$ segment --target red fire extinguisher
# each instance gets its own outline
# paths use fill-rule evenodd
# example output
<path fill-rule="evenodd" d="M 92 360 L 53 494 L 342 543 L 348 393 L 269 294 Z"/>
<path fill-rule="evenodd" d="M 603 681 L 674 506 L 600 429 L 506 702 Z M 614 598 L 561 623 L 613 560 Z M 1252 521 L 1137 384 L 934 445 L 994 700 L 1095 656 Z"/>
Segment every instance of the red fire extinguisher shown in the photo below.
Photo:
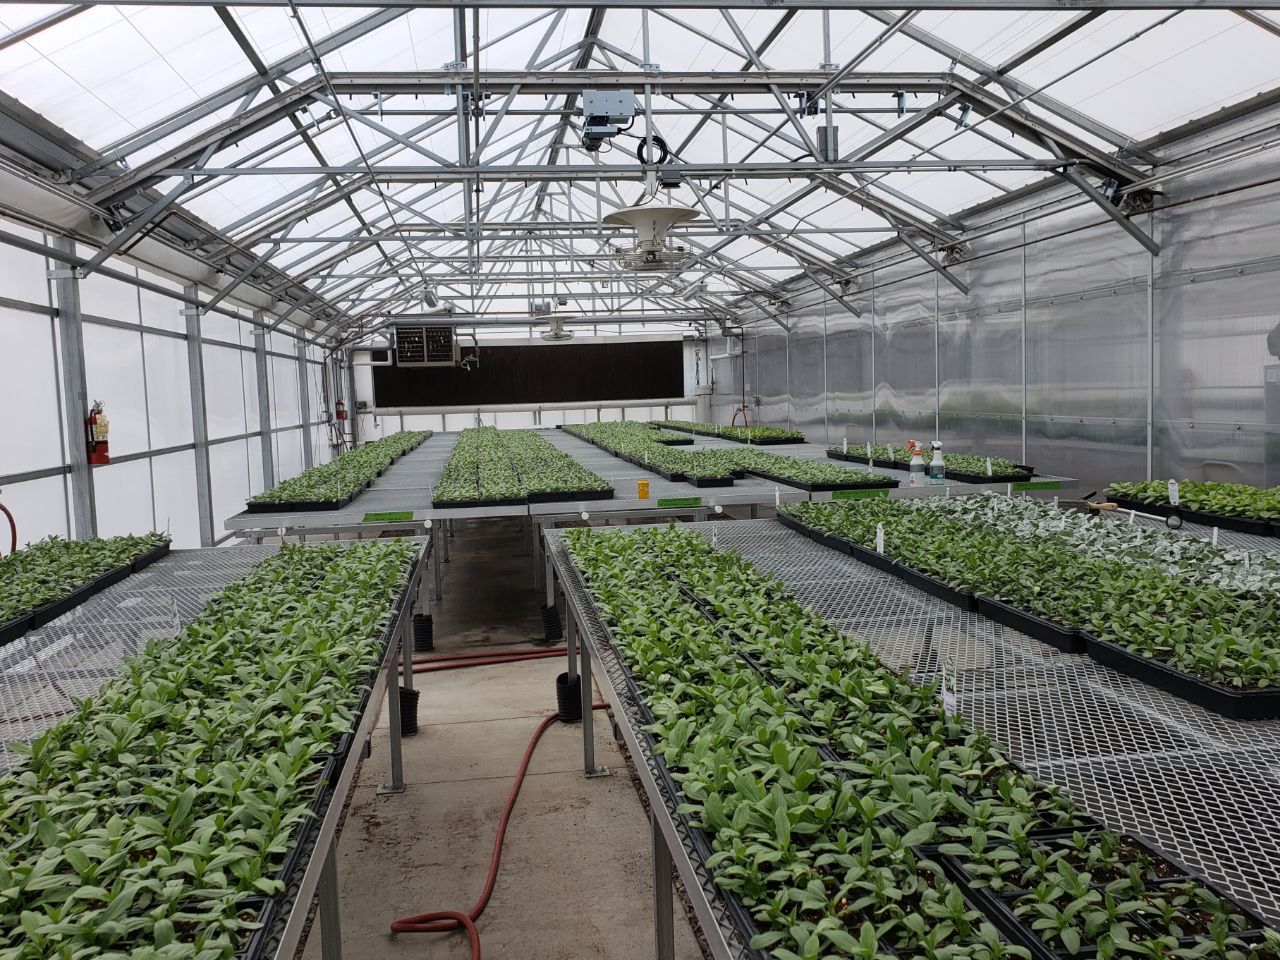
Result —
<path fill-rule="evenodd" d="M 347 418 L 347 414 L 344 401 L 338 398 L 335 402 L 335 419 L 338 421 L 345 421 Z"/>
<path fill-rule="evenodd" d="M 109 448 L 109 421 L 105 414 L 102 402 L 95 400 L 85 421 L 88 456 L 89 465 L 105 465 L 110 463 Z"/>

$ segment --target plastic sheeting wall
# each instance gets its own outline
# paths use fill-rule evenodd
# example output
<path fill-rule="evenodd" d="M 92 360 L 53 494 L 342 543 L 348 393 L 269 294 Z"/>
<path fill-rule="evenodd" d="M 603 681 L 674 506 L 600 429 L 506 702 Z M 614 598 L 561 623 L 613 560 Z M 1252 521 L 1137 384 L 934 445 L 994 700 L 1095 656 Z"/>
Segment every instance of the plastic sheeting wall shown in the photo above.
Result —
<path fill-rule="evenodd" d="M 745 392 L 753 417 L 764 423 L 793 425 L 818 442 L 941 438 L 949 448 L 1002 454 L 1050 473 L 1079 477 L 1086 492 L 1112 480 L 1174 477 L 1280 485 L 1280 361 L 1267 353 L 1266 335 L 1280 323 L 1280 187 L 1255 163 L 1220 167 L 1168 184 L 1154 211 L 1134 220 L 1163 247 L 1156 257 L 1087 204 L 1025 226 L 1025 246 L 1017 230 L 973 247 L 970 259 L 949 269 L 972 291 L 965 295 L 918 260 L 879 270 L 845 299 L 861 316 L 819 290 L 795 296 L 784 319 L 788 332 L 765 315 L 750 316 L 743 342 L 746 358 L 716 362 L 715 417 L 726 423 Z M 738 349 L 717 339 L 712 354 Z"/>

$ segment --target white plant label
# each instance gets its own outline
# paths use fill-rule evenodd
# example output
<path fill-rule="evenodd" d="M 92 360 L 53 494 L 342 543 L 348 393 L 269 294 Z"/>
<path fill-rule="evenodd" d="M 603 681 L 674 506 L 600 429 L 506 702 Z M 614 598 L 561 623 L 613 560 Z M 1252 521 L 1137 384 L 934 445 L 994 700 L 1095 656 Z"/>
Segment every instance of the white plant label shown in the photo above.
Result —
<path fill-rule="evenodd" d="M 888 458 L 891 462 L 894 458 L 894 452 L 893 448 L 890 443 L 887 447 L 888 454 Z"/>
<path fill-rule="evenodd" d="M 958 700 L 955 687 L 955 674 L 944 665 L 942 676 L 942 703 L 945 715 L 952 716 L 958 714 Z"/>
<path fill-rule="evenodd" d="M 711 542 L 713 549 L 718 549 L 718 531 L 713 529 L 712 533 Z"/>
<path fill-rule="evenodd" d="M 847 437 L 842 439 L 842 453 L 847 455 L 848 451 L 848 444 Z"/>
<path fill-rule="evenodd" d="M 1212 546 L 1217 547 L 1219 543 L 1219 528 L 1213 526 L 1212 531 Z"/>
<path fill-rule="evenodd" d="M 869 460 L 872 458 L 872 444 L 868 441 L 866 444 L 866 454 Z"/>
<path fill-rule="evenodd" d="M 774 489 L 775 501 L 775 507 L 780 506 L 780 490 L 776 485 Z"/>
<path fill-rule="evenodd" d="M 1179 495 L 1179 485 L 1177 480 L 1170 480 L 1168 483 L 1168 498 L 1171 505 L 1178 506 L 1180 502 Z"/>
<path fill-rule="evenodd" d="M 1055 495 L 1053 498 L 1053 508 L 1056 512 L 1059 508 L 1059 497 Z"/>
<path fill-rule="evenodd" d="M 1129 525 L 1133 525 L 1136 515 L 1136 510 L 1131 509 L 1128 513 L 1128 521 Z"/>
<path fill-rule="evenodd" d="M 885 531 L 883 523 L 878 523 L 876 529 L 876 549 L 877 553 L 883 554 L 885 547 Z"/>
<path fill-rule="evenodd" d="M 986 461 L 986 473 L 988 477 L 993 477 L 993 467 L 991 458 L 987 456 Z"/>

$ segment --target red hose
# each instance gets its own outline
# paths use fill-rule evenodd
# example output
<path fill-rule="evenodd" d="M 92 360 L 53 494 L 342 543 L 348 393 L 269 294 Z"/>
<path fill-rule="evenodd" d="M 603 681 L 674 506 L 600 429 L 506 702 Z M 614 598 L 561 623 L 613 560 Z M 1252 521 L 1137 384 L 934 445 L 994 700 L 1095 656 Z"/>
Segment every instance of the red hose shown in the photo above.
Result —
<path fill-rule="evenodd" d="M 18 540 L 16 521 L 7 507 L 0 503 L 0 510 L 8 520 L 11 531 L 11 542 L 10 553 L 11 555 L 17 552 Z"/>
<path fill-rule="evenodd" d="M 439 911 L 414 915 L 396 920 L 391 925 L 391 933 L 443 933 L 465 929 L 470 943 L 471 960 L 481 960 L 481 946 L 475 923 L 486 908 L 495 888 L 506 830 L 535 749 L 543 734 L 559 717 L 553 713 L 541 721 L 530 739 L 499 820 L 484 888 L 479 898 L 467 914 L 454 911 Z M 604 703 L 592 703 L 592 710 L 606 709 L 608 705 Z"/>
<path fill-rule="evenodd" d="M 482 659 L 495 657 L 518 656 L 529 654 L 554 653 L 562 654 L 567 652 L 567 648 L 563 645 L 558 647 L 516 648 L 485 650 L 477 650 L 473 652 L 430 656 L 419 656 L 413 658 L 413 663 L 418 664 L 462 660 Z"/>
<path fill-rule="evenodd" d="M 420 674 L 478 666 L 499 665 L 503 664 L 545 659 L 564 656 L 566 651 L 547 650 L 498 657 L 457 660 L 440 663 L 415 663 L 413 674 Z"/>

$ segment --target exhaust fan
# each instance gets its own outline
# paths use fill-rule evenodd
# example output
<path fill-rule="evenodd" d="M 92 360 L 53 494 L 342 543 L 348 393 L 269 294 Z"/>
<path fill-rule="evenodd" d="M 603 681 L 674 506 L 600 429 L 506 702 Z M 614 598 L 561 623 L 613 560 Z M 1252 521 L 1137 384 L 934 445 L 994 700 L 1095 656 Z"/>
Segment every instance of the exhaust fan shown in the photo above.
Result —
<path fill-rule="evenodd" d="M 604 217 L 604 223 L 631 226 L 636 232 L 636 242 L 628 248 L 614 248 L 614 259 L 622 269 L 637 271 L 652 271 L 674 269 L 688 258 L 688 250 L 682 245 L 670 245 L 666 242 L 668 230 L 674 224 L 695 219 L 698 211 L 685 206 L 653 204 L 620 209 Z"/>
<path fill-rule="evenodd" d="M 571 340 L 574 336 L 573 332 L 565 329 L 565 324 L 567 320 L 578 319 L 574 316 L 567 314 L 549 314 L 538 318 L 548 323 L 549 329 L 541 333 L 542 340 L 553 342 L 559 342 Z"/>

